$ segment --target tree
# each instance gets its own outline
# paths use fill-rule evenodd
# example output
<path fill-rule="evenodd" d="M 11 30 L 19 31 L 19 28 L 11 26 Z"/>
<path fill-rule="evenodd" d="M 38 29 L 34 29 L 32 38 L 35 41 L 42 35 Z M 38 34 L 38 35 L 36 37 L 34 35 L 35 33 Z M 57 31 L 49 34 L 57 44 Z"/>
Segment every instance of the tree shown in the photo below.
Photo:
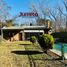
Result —
<path fill-rule="evenodd" d="M 66 22 L 65 26 L 66 25 L 66 29 L 67 29 L 67 0 L 62 0 L 63 3 L 66 11 L 66 14 L 61 10 L 62 14 L 65 16 L 65 20 L 66 20 L 65 22 Z M 67 31 L 67 30 L 66 31 Z"/>
<path fill-rule="evenodd" d="M 10 7 L 9 8 L 4 0 L 0 0 L 0 27 L 3 27 L 4 23 L 5 25 L 6 20 L 9 15 L 9 11 Z"/>
<path fill-rule="evenodd" d="M 61 25 L 65 26 L 65 29 L 67 29 L 67 0 L 61 0 L 63 4 L 62 7 L 60 4 L 57 8 L 59 12 L 60 20 L 60 22 L 63 23 L 58 25 Z M 59 27 L 60 27 L 61 26 L 59 26 Z"/>
<path fill-rule="evenodd" d="M 50 6 L 49 8 L 46 4 L 45 8 L 43 2 L 45 1 L 43 0 L 39 0 L 38 2 L 38 6 L 36 6 L 33 2 L 32 7 L 32 9 L 33 11 L 38 13 L 38 18 L 36 19 L 37 25 L 45 25 L 46 23 L 47 18 L 48 16 L 50 21 L 51 20 L 52 22 L 53 19 L 50 14 L 49 10 Z M 47 21 L 47 23 L 48 23 L 48 22 Z"/>
<path fill-rule="evenodd" d="M 17 18 L 21 16 L 17 15 L 11 19 L 6 20 L 6 26 L 8 27 L 18 25 L 17 23 L 14 23 L 14 20 L 15 22 Z"/>
<path fill-rule="evenodd" d="M 0 20 L 1 22 L 5 21 L 9 14 L 9 12 L 8 12 L 10 8 L 10 6 L 9 8 L 4 0 L 0 0 Z"/>
<path fill-rule="evenodd" d="M 10 20 L 6 20 L 6 26 L 9 27 L 13 25 L 13 20 L 12 19 Z"/>
<path fill-rule="evenodd" d="M 38 14 L 39 15 L 37 19 L 36 18 L 37 24 L 42 25 L 40 24 L 44 25 L 44 22 L 42 22 L 42 19 L 46 20 L 48 17 L 53 23 L 53 27 L 56 32 L 57 27 L 60 31 L 61 31 L 63 27 L 64 25 L 65 27 L 65 22 L 64 24 L 65 18 L 63 12 L 63 8 L 62 10 L 63 6 L 58 3 L 58 0 L 57 3 L 59 4 L 54 7 L 50 7 L 48 0 L 46 6 L 44 6 L 43 1 L 45 0 L 39 0 L 38 3 L 38 5 L 34 4 L 32 6 L 33 11 L 36 11 Z M 64 2 L 66 8 L 67 8 L 66 4 L 67 5 L 65 2 Z"/>

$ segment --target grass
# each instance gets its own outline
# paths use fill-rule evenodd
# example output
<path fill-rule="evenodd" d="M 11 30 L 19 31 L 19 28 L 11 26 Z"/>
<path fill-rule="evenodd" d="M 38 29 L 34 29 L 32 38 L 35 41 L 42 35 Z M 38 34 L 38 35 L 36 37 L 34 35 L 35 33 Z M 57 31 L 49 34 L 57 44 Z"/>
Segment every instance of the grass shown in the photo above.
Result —
<path fill-rule="evenodd" d="M 29 56 L 31 60 L 32 58 L 33 62 L 34 63 L 36 64 L 36 67 L 60 67 L 61 64 L 62 66 L 63 67 L 64 67 L 64 64 L 63 64 L 58 60 L 53 59 L 53 57 L 47 54 L 43 53 L 42 49 L 37 46 L 40 46 L 35 43 L 34 45 L 27 45 L 25 46 L 26 50 L 30 51 L 37 51 L 42 53 L 36 53 L 31 55 L 31 53 Z M 32 52 L 32 53 L 33 53 L 34 52 Z M 55 57 L 56 59 L 56 56 Z"/>
<path fill-rule="evenodd" d="M 18 42 L 3 42 L 1 46 L 0 44 L 0 67 L 61 67 L 59 66 L 63 67 L 66 65 L 62 64 L 59 60 L 52 60 L 52 57 L 47 54 L 44 53 L 41 48 L 40 48 L 38 43 L 35 43 L 34 46 L 31 42 L 27 41 L 22 41 Z"/>
<path fill-rule="evenodd" d="M 28 62 L 28 58 L 26 54 L 26 56 L 22 55 L 18 55 L 11 52 L 14 51 L 24 51 L 25 50 L 24 46 L 20 45 L 17 44 L 23 44 L 21 43 L 25 44 L 25 42 L 12 42 L 14 43 L 10 42 L 12 43 L 7 43 L 3 42 L 2 45 L 0 43 L 0 59 L 1 63 L 0 61 L 0 67 L 19 67 L 23 66 L 26 67 L 24 66 L 30 67 L 28 63 L 26 62 Z M 28 43 L 30 42 L 26 42 L 26 44 Z M 26 63 L 28 64 L 25 64 Z"/>

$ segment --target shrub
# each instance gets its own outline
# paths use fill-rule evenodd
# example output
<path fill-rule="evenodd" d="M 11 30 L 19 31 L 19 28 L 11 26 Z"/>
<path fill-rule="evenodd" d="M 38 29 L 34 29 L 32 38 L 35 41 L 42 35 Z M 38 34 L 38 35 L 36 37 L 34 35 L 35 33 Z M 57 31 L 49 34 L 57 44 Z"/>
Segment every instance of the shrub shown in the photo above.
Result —
<path fill-rule="evenodd" d="M 34 36 L 32 36 L 30 40 L 33 44 L 34 43 L 36 42 L 36 37 Z"/>
<path fill-rule="evenodd" d="M 54 46 L 54 39 L 52 35 L 47 34 L 43 34 L 39 37 L 38 41 L 40 45 L 43 49 L 52 49 Z"/>

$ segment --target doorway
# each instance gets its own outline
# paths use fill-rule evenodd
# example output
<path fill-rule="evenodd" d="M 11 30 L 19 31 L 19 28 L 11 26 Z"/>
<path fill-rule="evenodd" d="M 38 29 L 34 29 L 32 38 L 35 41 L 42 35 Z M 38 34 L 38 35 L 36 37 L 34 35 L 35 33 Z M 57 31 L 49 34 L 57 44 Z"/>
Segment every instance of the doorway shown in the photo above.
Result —
<path fill-rule="evenodd" d="M 22 33 L 19 33 L 19 41 L 22 41 Z"/>

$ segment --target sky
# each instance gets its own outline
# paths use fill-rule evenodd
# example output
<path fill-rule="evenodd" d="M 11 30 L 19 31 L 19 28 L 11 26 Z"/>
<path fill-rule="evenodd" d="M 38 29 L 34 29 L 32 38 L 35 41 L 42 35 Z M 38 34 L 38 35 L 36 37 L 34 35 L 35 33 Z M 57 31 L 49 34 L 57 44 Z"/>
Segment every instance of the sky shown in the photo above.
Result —
<path fill-rule="evenodd" d="M 10 14 L 15 15 L 19 14 L 19 12 L 29 12 L 30 11 L 30 7 L 33 1 L 31 1 L 33 0 L 5 0 L 8 6 L 12 7 L 11 8 Z M 37 0 L 34 1 L 37 5 Z"/>
<path fill-rule="evenodd" d="M 14 16 L 19 15 L 20 12 L 30 12 L 31 8 L 30 10 L 31 6 L 32 3 L 36 4 L 37 7 L 38 3 L 39 0 L 4 0 L 7 4 L 9 7 L 11 7 L 11 9 L 9 10 L 9 14 L 10 12 L 11 16 Z M 57 1 L 60 3 L 61 3 L 61 0 L 44 0 L 43 1 L 44 6 L 47 6 L 47 1 L 49 3 L 50 7 L 53 7 L 57 5 Z M 25 19 L 26 23 L 27 21 L 26 20 L 28 19 L 36 21 L 33 19 L 35 18 L 32 19 L 32 18 L 21 18 L 22 20 L 19 19 L 19 23 L 20 22 L 24 19 Z"/>
<path fill-rule="evenodd" d="M 7 4 L 7 5 L 11 7 L 11 9 L 10 13 L 13 15 L 15 15 L 19 13 L 20 12 L 29 12 L 32 2 L 35 2 L 33 3 L 37 5 L 39 0 L 5 0 Z M 53 6 L 56 4 L 56 0 L 44 0 L 44 4 L 43 2 L 44 6 L 47 2 L 45 1 L 47 1 L 52 5 L 50 6 L 54 5 Z"/>

